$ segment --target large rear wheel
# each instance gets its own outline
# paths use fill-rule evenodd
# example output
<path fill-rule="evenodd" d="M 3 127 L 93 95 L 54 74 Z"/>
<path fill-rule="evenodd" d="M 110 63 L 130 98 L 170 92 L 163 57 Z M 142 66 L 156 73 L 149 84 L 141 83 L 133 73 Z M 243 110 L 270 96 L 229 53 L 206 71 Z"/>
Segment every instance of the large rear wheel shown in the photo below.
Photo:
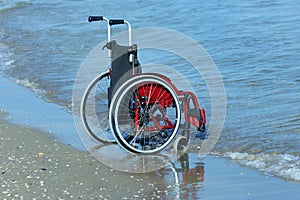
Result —
<path fill-rule="evenodd" d="M 110 125 L 116 140 L 126 151 L 137 153 L 153 153 L 161 151 L 171 143 L 175 136 L 179 128 L 181 112 L 180 111 L 180 106 L 175 92 L 167 82 L 161 78 L 151 75 L 141 75 L 132 78 L 126 82 L 116 91 L 111 103 L 109 118 Z"/>

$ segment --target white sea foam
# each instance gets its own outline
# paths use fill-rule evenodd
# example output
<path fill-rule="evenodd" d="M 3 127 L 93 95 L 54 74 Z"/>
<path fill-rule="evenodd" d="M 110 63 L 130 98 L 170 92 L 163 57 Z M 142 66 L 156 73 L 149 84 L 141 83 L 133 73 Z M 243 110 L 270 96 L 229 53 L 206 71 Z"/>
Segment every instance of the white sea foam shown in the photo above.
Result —
<path fill-rule="evenodd" d="M 31 88 L 37 87 L 36 86 L 36 84 L 32 82 L 28 81 L 30 80 L 25 79 L 23 80 L 17 80 L 16 83 L 24 87 Z"/>
<path fill-rule="evenodd" d="M 9 52 L 9 48 L 4 44 L 0 42 L 0 74 L 2 70 L 5 70 L 13 66 L 14 64 L 14 60 L 11 59 L 11 55 L 13 55 Z"/>
<path fill-rule="evenodd" d="M 291 180 L 300 181 L 300 157 L 290 154 L 265 153 L 253 154 L 234 152 L 225 152 L 225 157 L 229 158 L 236 161 L 242 165 L 257 169 L 265 174 L 279 177 L 285 179 Z"/>
<path fill-rule="evenodd" d="M 46 94 L 48 93 L 44 90 L 38 87 L 38 84 L 35 83 L 28 80 L 29 79 L 25 79 L 19 80 L 20 79 L 14 81 L 19 85 L 23 87 L 29 88 L 32 92 L 33 91 L 36 96 L 40 98 L 44 98 L 45 94 Z"/>

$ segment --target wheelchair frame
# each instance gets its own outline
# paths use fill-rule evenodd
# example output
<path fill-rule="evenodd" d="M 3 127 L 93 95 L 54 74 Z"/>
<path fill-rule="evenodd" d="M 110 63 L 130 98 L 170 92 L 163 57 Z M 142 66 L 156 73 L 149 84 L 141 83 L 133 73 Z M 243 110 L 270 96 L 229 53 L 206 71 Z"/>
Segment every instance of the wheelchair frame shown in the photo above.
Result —
<path fill-rule="evenodd" d="M 108 38 L 107 43 L 104 47 L 108 48 L 108 57 L 111 58 L 111 67 L 106 71 L 98 76 L 90 83 L 85 92 L 81 104 L 81 118 L 86 129 L 92 138 L 101 143 L 117 143 L 127 151 L 135 153 L 155 153 L 161 151 L 170 145 L 173 141 L 180 128 L 183 129 L 182 134 L 181 141 L 175 141 L 176 150 L 182 150 L 187 143 L 189 136 L 186 135 L 191 125 L 197 128 L 198 132 L 205 132 L 206 117 L 204 109 L 200 109 L 197 99 L 194 93 L 187 91 L 182 91 L 177 88 L 168 77 L 158 73 L 142 73 L 142 68 L 137 57 L 137 44 L 132 44 L 131 25 L 127 20 L 117 19 L 110 20 L 102 16 L 91 16 L 87 19 L 90 22 L 103 20 L 107 22 L 107 32 Z M 120 24 L 127 24 L 128 28 L 128 46 L 121 46 L 111 39 L 111 26 Z M 102 81 L 107 81 L 106 86 L 99 86 Z M 181 124 L 181 113 L 183 113 L 184 124 Z M 92 110 L 95 114 L 89 116 L 89 110 Z M 96 104 L 89 103 L 90 99 Z"/>

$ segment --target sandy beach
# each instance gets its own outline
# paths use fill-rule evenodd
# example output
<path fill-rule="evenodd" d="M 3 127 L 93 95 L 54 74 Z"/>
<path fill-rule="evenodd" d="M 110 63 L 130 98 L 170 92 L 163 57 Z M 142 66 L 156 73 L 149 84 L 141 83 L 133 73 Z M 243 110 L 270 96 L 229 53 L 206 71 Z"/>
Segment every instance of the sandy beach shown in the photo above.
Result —
<path fill-rule="evenodd" d="M 117 199 L 121 197 L 142 197 L 147 194 L 147 190 L 156 189 L 151 187 L 152 183 L 148 175 L 135 176 L 118 172 L 112 169 L 107 168 L 94 158 L 87 152 L 77 150 L 69 146 L 61 144 L 50 136 L 34 129 L 10 124 L 1 120 L 0 125 L 0 131 L 1 135 L 0 140 L 1 155 L 0 159 L 1 199 L 8 197 L 18 199 L 67 199 L 72 198 L 76 199 L 101 198 Z"/>

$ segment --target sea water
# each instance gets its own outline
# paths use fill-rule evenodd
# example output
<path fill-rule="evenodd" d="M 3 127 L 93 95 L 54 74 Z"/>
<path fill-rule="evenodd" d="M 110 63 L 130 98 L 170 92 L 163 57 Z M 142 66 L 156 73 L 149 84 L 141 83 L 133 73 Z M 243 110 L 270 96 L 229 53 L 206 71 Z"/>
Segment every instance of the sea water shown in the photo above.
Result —
<path fill-rule="evenodd" d="M 247 1 L 198 1 L 194 0 L 182 1 L 112 1 L 105 0 L 99 1 L 75 1 L 67 0 L 63 1 L 29 0 L 20 1 L 14 0 L 2 0 L 0 4 L 0 74 L 24 87 L 30 88 L 36 96 L 45 100 L 59 105 L 67 112 L 71 112 L 73 84 L 82 62 L 92 49 L 107 37 L 104 25 L 87 23 L 88 15 L 102 15 L 112 18 L 123 18 L 131 22 L 134 28 L 153 27 L 169 28 L 182 33 L 194 39 L 204 47 L 214 60 L 223 78 L 227 97 L 227 115 L 224 128 L 217 144 L 213 150 L 213 154 L 236 160 L 243 165 L 249 166 L 268 174 L 275 175 L 284 179 L 300 181 L 300 45 L 300 4 L 294 0 L 267 1 L 263 0 Z M 183 64 L 177 60 L 153 54 L 144 60 L 151 59 L 165 65 L 179 67 Z M 210 98 L 208 92 L 204 92 L 199 100 L 203 107 L 207 107 L 209 119 Z M 186 75 L 192 80 L 200 78 L 186 71 Z M 205 90 L 205 86 L 201 85 L 199 91 Z"/>

